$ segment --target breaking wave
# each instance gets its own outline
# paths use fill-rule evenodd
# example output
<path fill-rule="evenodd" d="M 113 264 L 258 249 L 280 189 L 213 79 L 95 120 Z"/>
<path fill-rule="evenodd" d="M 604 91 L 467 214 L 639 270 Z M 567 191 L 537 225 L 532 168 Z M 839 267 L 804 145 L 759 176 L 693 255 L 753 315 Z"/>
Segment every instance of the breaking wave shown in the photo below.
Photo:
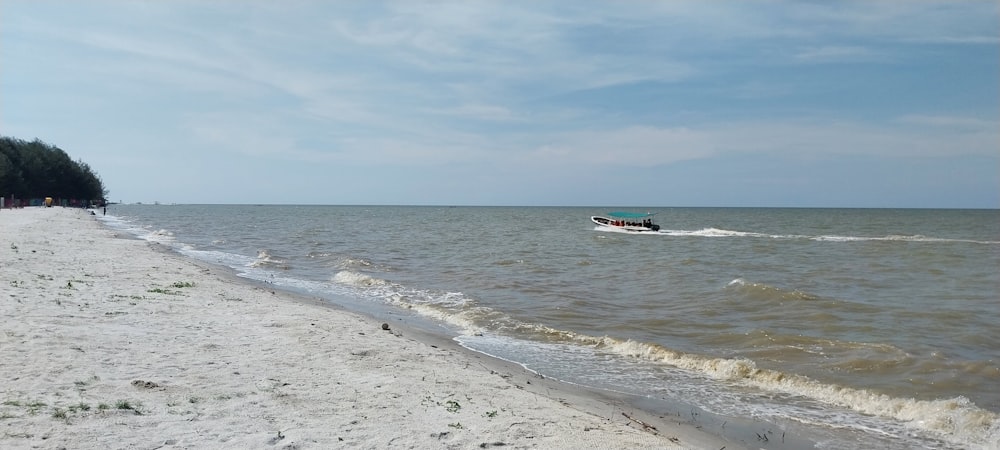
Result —
<path fill-rule="evenodd" d="M 165 243 L 163 244 L 171 243 L 175 241 L 174 233 L 165 229 L 158 229 L 160 230 L 152 231 L 139 237 L 145 240 L 152 242 Z"/>
<path fill-rule="evenodd" d="M 268 250 L 260 250 L 255 260 L 249 263 L 247 267 L 271 269 L 289 270 L 290 268 L 285 259 L 273 256 Z"/>
<path fill-rule="evenodd" d="M 332 281 L 349 286 L 360 287 L 387 286 L 389 282 L 356 272 L 348 271 L 341 271 L 334 275 Z"/>
<path fill-rule="evenodd" d="M 904 423 L 909 427 L 932 432 L 957 443 L 993 447 L 1000 442 L 1000 416 L 978 407 L 965 397 L 935 400 L 918 400 L 910 398 L 897 398 L 864 389 L 858 389 L 822 383 L 804 376 L 767 369 L 758 368 L 755 362 L 748 359 L 715 358 L 678 352 L 658 345 L 606 337 L 598 338 L 579 335 L 578 340 L 582 343 L 601 350 L 672 366 L 704 374 L 712 378 L 766 391 L 805 397 L 865 414 L 893 419 Z"/>

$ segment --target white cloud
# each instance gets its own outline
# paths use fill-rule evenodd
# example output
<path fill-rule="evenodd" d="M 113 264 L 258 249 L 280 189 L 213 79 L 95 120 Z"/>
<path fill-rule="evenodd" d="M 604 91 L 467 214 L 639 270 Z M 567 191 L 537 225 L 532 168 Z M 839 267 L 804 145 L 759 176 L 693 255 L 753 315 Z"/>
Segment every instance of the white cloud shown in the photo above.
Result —
<path fill-rule="evenodd" d="M 1000 44 L 1000 36 L 968 35 L 959 35 L 957 36 L 944 36 L 922 37 L 912 38 L 906 39 L 906 42 L 922 44 L 938 44 L 961 45 L 996 45 Z"/>
<path fill-rule="evenodd" d="M 857 46 L 829 45 L 825 46 L 808 48 L 802 50 L 795 54 L 795 58 L 801 62 L 814 63 L 834 63 L 868 61 L 885 61 L 888 55 L 884 55 L 865 47 Z"/>
<path fill-rule="evenodd" d="M 710 136 L 706 133 L 685 128 L 659 128 L 643 126 L 634 126 L 625 128 L 603 131 L 585 131 L 555 136 L 551 143 L 538 146 L 523 163 L 546 165 L 581 165 L 641 167 L 652 167 L 687 160 L 703 158 L 713 155 L 714 151 Z"/>
<path fill-rule="evenodd" d="M 463 104 L 452 108 L 448 108 L 428 109 L 429 112 L 453 117 L 463 119 L 470 119 L 497 122 L 507 122 L 522 121 L 526 119 L 518 116 L 516 112 L 509 108 L 501 105 L 477 104 Z"/>
<path fill-rule="evenodd" d="M 926 126 L 953 128 L 971 130 L 979 130 L 985 132 L 993 131 L 995 134 L 1000 128 L 1000 123 L 979 118 L 963 116 L 923 115 L 914 114 L 899 117 L 895 120 L 899 123 Z"/>
<path fill-rule="evenodd" d="M 928 130 L 919 126 L 902 128 L 843 121 L 832 123 L 804 122 L 750 122 L 723 124 L 712 128 L 709 132 L 720 153 L 755 153 L 810 158 L 814 156 L 835 157 L 839 155 L 867 155 L 875 157 L 944 157 L 962 155 L 975 155 L 996 156 L 1000 133 L 996 127 L 983 129 L 970 133 L 959 130 Z"/>

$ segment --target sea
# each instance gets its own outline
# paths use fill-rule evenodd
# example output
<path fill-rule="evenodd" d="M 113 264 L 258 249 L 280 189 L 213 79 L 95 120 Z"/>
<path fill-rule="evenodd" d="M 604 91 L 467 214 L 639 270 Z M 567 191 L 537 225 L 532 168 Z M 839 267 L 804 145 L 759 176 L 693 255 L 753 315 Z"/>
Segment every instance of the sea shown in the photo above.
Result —
<path fill-rule="evenodd" d="M 750 208 L 196 205 L 110 205 L 100 218 L 107 227 L 166 246 L 187 257 L 232 269 L 241 277 L 321 299 L 336 306 L 439 333 L 469 349 L 520 364 L 540 376 L 640 398 L 644 407 L 724 436 L 736 423 L 759 430 L 747 446 L 765 448 L 805 446 L 828 449 L 882 448 L 1000 449 L 1000 210 Z M 589 217 L 614 210 L 656 213 L 659 232 L 623 233 L 594 225 Z"/>

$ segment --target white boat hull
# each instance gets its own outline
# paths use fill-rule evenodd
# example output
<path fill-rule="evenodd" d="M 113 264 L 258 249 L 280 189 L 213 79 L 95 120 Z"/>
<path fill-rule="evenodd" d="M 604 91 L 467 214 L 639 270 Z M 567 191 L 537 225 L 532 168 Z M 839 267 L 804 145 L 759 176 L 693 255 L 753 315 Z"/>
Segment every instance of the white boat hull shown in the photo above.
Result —
<path fill-rule="evenodd" d="M 659 225 L 654 224 L 650 224 L 647 226 L 640 223 L 632 223 L 619 219 L 615 219 L 602 216 L 591 216 L 592 222 L 599 226 L 608 228 L 616 231 L 635 232 L 658 232 L 660 228 Z"/>

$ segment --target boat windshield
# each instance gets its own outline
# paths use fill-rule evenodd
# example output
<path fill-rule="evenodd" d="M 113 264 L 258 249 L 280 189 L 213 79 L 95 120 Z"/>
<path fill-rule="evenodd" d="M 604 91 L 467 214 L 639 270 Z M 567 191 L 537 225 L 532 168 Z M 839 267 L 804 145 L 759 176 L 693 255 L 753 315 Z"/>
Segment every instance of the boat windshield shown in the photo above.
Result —
<path fill-rule="evenodd" d="M 631 219 L 636 219 L 652 217 L 656 213 L 643 213 L 621 212 L 611 212 L 607 214 L 612 218 Z"/>

